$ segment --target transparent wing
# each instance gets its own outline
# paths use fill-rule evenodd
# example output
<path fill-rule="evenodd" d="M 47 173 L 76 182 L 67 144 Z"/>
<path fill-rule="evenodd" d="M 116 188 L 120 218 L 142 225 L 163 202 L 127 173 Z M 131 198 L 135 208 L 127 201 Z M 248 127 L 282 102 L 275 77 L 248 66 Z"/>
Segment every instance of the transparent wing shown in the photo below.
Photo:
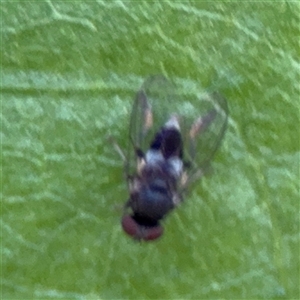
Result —
<path fill-rule="evenodd" d="M 157 75 L 155 76 L 151 76 L 146 79 L 137 93 L 132 108 L 129 132 L 130 143 L 127 156 L 127 162 L 126 171 L 129 176 L 136 171 L 137 156 L 147 151 L 155 134 L 164 124 L 169 117 L 173 102 L 174 86 L 163 76 Z"/>
<path fill-rule="evenodd" d="M 130 121 L 130 144 L 127 158 L 128 162 L 126 171 L 128 175 L 133 174 L 136 169 L 136 157 L 147 151 L 155 134 L 165 123 L 171 116 L 175 114 L 179 116 L 182 137 L 184 144 L 184 159 L 190 166 L 188 169 L 188 177 L 196 176 L 198 171 L 205 168 L 209 163 L 218 148 L 226 130 L 228 112 L 226 100 L 219 93 L 201 94 L 196 90 L 185 87 L 187 86 L 176 87 L 163 76 L 160 75 L 147 78 L 137 93 L 132 109 Z"/>
<path fill-rule="evenodd" d="M 200 109 L 198 112 L 199 116 L 195 119 L 191 125 L 188 119 L 189 129 L 184 132 L 185 158 L 188 163 L 189 161 L 190 167 L 188 170 L 188 179 L 191 183 L 195 179 L 203 174 L 206 170 L 219 147 L 224 136 L 227 127 L 228 111 L 227 101 L 223 96 L 216 92 L 201 95 L 197 100 L 198 105 Z"/>

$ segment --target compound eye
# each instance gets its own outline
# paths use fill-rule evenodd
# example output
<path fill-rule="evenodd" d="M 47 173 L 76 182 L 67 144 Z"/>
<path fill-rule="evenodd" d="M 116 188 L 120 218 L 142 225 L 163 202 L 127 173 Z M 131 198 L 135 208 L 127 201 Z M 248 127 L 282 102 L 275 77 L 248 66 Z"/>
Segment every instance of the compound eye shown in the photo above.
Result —
<path fill-rule="evenodd" d="M 127 234 L 135 239 L 140 240 L 149 241 L 154 240 L 160 237 L 163 233 L 163 227 L 159 225 L 155 226 L 144 226 L 139 224 L 129 215 L 124 215 L 122 219 L 122 227 L 123 229 Z"/>
<path fill-rule="evenodd" d="M 149 241 L 157 239 L 163 234 L 163 227 L 159 225 L 158 226 L 152 227 L 148 227 L 144 229 L 145 231 L 145 233 L 144 240 Z"/>
<path fill-rule="evenodd" d="M 139 228 L 139 226 L 133 218 L 129 215 L 124 215 L 122 218 L 122 227 L 125 232 L 129 235 L 133 237 L 134 237 L 138 234 Z"/>

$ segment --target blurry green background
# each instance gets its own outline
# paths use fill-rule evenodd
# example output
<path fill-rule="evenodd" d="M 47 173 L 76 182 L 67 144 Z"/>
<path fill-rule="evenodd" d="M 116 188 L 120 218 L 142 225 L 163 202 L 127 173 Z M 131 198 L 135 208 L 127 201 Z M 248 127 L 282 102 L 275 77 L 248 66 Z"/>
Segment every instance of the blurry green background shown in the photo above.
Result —
<path fill-rule="evenodd" d="M 1 164 L 2 234 L 1 287 L 2 299 L 299 299 L 299 294 L 299 21 L 300 7 L 298 2 L 276 1 L 263 2 L 142 1 L 30 1 L 1 1 L 1 8 Z M 214 161 L 214 172 L 198 185 L 184 204 L 165 220 L 165 235 L 156 242 L 138 244 L 124 235 L 120 227 L 121 208 L 128 196 L 122 172 L 122 162 L 105 138 L 113 134 L 125 148 L 130 107 L 136 91 L 148 74 L 163 74 L 186 85 L 195 84 L 201 89 L 216 88 L 228 99 L 230 110 L 229 128 L 223 144 Z"/>

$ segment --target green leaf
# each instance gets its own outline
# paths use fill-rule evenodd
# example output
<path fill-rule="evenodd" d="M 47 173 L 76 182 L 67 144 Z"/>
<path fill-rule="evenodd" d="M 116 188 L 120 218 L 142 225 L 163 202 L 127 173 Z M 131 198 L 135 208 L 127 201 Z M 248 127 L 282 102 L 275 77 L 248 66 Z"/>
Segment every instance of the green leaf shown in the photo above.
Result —
<path fill-rule="evenodd" d="M 1 2 L 1 192 L 2 208 L 1 215 L 2 251 L 1 270 L 1 299 L 299 299 L 299 61 L 299 4 L 290 2 L 227 2 L 68 1 Z M 146 76 L 161 73 L 184 85 L 206 90 L 216 89 L 228 99 L 230 110 L 229 126 L 225 140 L 213 164 L 213 174 L 203 179 L 180 208 L 165 219 L 165 235 L 157 242 L 137 244 L 122 233 L 120 224 L 121 208 L 128 196 L 122 170 L 122 162 L 106 138 L 112 134 L 124 148 L 127 142 L 129 114 L 135 93 Z"/>

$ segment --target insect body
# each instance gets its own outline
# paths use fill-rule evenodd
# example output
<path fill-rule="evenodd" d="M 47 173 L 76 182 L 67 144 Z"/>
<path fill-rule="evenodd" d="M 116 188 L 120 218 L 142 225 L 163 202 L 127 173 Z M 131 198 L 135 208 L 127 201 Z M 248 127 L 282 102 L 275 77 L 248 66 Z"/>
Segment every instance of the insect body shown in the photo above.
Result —
<path fill-rule="evenodd" d="M 226 100 L 220 95 L 216 93 L 203 95 L 196 104 L 200 108 L 200 112 L 192 106 L 191 101 L 196 102 L 190 96 L 176 91 L 172 84 L 163 76 L 152 76 L 147 79 L 138 92 L 132 110 L 130 122 L 130 146 L 126 157 L 125 166 L 130 196 L 125 205 L 122 221 L 123 230 L 132 237 L 139 240 L 154 240 L 161 236 L 163 232 L 161 221 L 169 212 L 182 202 L 188 186 L 203 175 L 219 145 L 224 135 L 226 127 L 228 113 Z"/>

